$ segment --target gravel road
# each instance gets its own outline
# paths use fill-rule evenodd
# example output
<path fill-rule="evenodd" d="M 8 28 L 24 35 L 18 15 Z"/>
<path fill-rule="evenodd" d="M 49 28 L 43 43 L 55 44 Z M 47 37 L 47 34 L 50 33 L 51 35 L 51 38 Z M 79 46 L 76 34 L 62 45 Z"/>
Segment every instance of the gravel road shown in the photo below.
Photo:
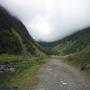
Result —
<path fill-rule="evenodd" d="M 47 64 L 43 65 L 39 71 L 38 76 L 36 77 L 38 77 L 40 81 L 37 86 L 34 86 L 36 87 L 32 90 L 90 90 L 90 78 L 88 78 L 78 70 L 74 68 L 73 67 L 66 64 L 59 60 L 52 60 Z"/>

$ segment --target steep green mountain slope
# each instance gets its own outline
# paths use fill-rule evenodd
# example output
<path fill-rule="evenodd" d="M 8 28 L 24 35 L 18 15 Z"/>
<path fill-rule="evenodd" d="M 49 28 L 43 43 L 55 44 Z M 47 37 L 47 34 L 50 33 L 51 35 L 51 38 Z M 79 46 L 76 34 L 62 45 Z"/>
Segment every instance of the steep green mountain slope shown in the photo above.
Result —
<path fill-rule="evenodd" d="M 90 28 L 85 28 L 87 29 L 84 29 L 71 35 L 67 37 L 65 37 L 65 38 L 55 42 L 48 42 L 50 43 L 46 42 L 39 42 L 39 43 L 43 49 L 47 51 L 48 52 L 50 53 L 48 54 L 61 54 L 59 55 L 64 54 L 71 54 L 77 52 L 78 52 L 84 49 L 88 46 L 90 46 Z"/>
<path fill-rule="evenodd" d="M 58 45 L 52 50 L 56 50 L 57 53 L 64 54 L 70 54 L 78 52 L 86 48 L 86 47 L 90 47 L 90 28 L 89 28 L 82 30 L 71 35 L 59 41 L 58 40 Z"/>
<path fill-rule="evenodd" d="M 44 42 L 40 42 L 38 43 L 42 46 L 41 47 L 52 55 L 52 54 L 54 55 L 63 56 L 65 57 L 67 62 L 72 64 L 75 65 L 76 65 L 82 69 L 89 68 L 90 68 L 90 28 L 88 28 L 90 27 L 86 28 L 75 33 L 62 39 L 58 41 L 49 43 Z"/>
<path fill-rule="evenodd" d="M 66 60 L 70 63 L 75 64 L 80 67 L 81 67 L 82 70 L 86 68 L 90 68 L 90 28 L 86 28 L 86 29 L 80 31 L 75 33 L 76 34 L 73 34 L 59 41 L 58 40 L 58 45 L 57 46 L 53 48 L 53 51 L 57 53 L 58 55 L 62 55 L 66 56 Z"/>
<path fill-rule="evenodd" d="M 21 21 L 16 18 L 11 16 L 4 8 L 0 7 L 0 90 L 2 86 L 3 87 L 13 87 L 20 88 L 20 87 L 24 88 L 34 84 L 38 81 L 37 80 L 35 76 L 38 69 L 41 64 L 44 63 L 44 60 L 42 60 L 45 54 L 41 51 L 43 51 L 36 42 L 32 39 L 24 25 L 21 22 Z M 18 89 L 21 90 L 23 89 Z"/>
<path fill-rule="evenodd" d="M 40 52 L 38 45 L 36 44 L 30 36 L 28 32 L 22 23 L 17 19 L 9 15 L 9 14 L 5 9 L 1 8 L 0 9 L 0 54 L 6 53 L 11 54 L 15 54 L 26 53 L 35 54 L 33 55 L 40 54 L 37 52 Z"/>

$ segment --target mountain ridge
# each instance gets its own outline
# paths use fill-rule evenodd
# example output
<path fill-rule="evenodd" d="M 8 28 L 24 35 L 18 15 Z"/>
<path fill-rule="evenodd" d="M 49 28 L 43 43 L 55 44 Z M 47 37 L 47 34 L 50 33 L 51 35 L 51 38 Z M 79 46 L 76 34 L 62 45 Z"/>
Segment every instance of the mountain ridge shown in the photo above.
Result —
<path fill-rule="evenodd" d="M 26 52 L 30 53 L 34 55 L 38 53 L 34 53 L 36 52 L 42 52 L 39 50 L 42 50 L 38 45 L 32 38 L 24 25 L 20 20 L 10 15 L 4 8 L 0 7 L 0 43 L 1 41 L 0 46 L 0 53 L 3 54 L 3 53 L 14 54 Z M 10 45 L 11 44 L 13 45 Z"/>

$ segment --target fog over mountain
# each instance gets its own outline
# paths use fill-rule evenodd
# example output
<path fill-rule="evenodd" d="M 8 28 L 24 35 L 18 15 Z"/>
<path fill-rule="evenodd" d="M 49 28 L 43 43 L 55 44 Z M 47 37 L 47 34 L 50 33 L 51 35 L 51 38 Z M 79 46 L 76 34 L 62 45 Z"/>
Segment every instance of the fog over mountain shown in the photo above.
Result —
<path fill-rule="evenodd" d="M 51 42 L 60 39 L 73 33 L 84 28 L 89 27 L 90 27 L 90 1 L 88 0 L 0 0 L 0 6 L 2 6 L 6 9 L 14 16 L 15 16 L 21 20 L 26 27 L 29 32 L 34 39 L 38 41 L 42 41 Z"/>

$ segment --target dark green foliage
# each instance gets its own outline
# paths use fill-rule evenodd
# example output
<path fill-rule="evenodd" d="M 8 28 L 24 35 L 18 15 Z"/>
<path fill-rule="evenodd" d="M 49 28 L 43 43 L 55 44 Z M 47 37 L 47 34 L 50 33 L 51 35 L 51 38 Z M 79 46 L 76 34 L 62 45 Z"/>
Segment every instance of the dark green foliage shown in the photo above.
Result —
<path fill-rule="evenodd" d="M 57 42 L 60 44 L 58 45 L 53 49 L 55 50 L 59 53 L 67 54 L 74 53 L 78 52 L 84 49 L 89 46 L 90 46 L 90 28 L 89 28 L 82 30 L 74 34 L 63 39 Z"/>
<path fill-rule="evenodd" d="M 64 39 L 54 42 L 49 43 L 45 42 L 39 42 L 39 43 L 43 49 L 44 49 L 51 54 L 68 54 L 81 51 L 82 50 L 88 46 L 90 45 L 90 28 L 85 28 L 87 29 L 84 29 L 69 36 L 64 38 Z"/>
<path fill-rule="evenodd" d="M 81 70 L 87 69 L 90 68 L 90 28 L 86 28 L 86 29 L 80 31 L 75 33 L 76 34 L 73 34 L 59 41 L 58 40 L 58 45 L 52 50 L 56 52 L 57 52 L 58 55 L 65 55 L 66 59 L 67 62 L 77 66 L 81 68 Z"/>
<path fill-rule="evenodd" d="M 81 68 L 81 70 L 88 69 L 90 68 L 90 47 L 88 47 L 83 50 L 77 53 L 67 56 L 68 61 L 73 64 L 75 64 Z M 89 67 L 88 68 L 88 66 L 89 66 Z"/>
<path fill-rule="evenodd" d="M 9 52 L 7 53 L 11 54 L 16 53 L 14 54 L 18 53 L 21 53 L 22 51 L 22 47 L 19 40 L 18 41 L 18 37 L 15 36 L 12 32 L 12 30 L 1 29 L 0 32 L 0 54 L 5 53 Z"/>
<path fill-rule="evenodd" d="M 44 52 L 49 55 L 56 54 L 58 54 L 51 49 L 56 46 L 58 43 L 56 42 L 41 42 L 43 41 L 39 42 L 38 41 L 39 47 L 41 47 Z"/>
<path fill-rule="evenodd" d="M 34 77 L 35 74 L 32 75 L 30 74 L 35 72 L 34 71 L 34 70 L 30 68 L 35 68 L 35 70 L 37 70 L 38 64 L 39 66 L 42 62 L 43 64 L 42 56 L 44 56 L 44 53 L 41 51 L 43 51 L 36 42 L 35 43 L 33 39 L 32 39 L 24 25 L 21 22 L 21 21 L 10 15 L 9 14 L 4 8 L 0 7 L 0 65 L 2 65 L 6 66 L 2 69 L 2 66 L 0 68 L 0 87 L 11 87 L 15 86 L 19 87 L 19 84 L 21 84 L 23 79 L 25 79 L 31 75 L 31 77 L 31 79 L 29 81 L 32 79 L 31 83 L 33 81 L 34 81 L 32 77 Z M 15 72 L 10 71 L 11 68 L 14 68 L 15 70 Z M 27 74 L 28 76 L 25 75 Z M 35 67 L 34 66 L 35 64 Z"/>
<path fill-rule="evenodd" d="M 39 51 L 38 47 L 39 48 L 40 47 L 36 44 L 38 43 L 35 43 L 33 39 L 32 39 L 24 25 L 25 24 L 22 24 L 20 20 L 16 19 L 16 18 L 11 16 L 4 8 L 0 7 L 0 54 L 8 53 L 9 54 L 16 54 L 27 53 L 31 53 L 29 54 L 35 55 L 37 53 L 36 50 L 37 48 L 38 50 Z"/>
<path fill-rule="evenodd" d="M 38 66 L 45 63 L 46 61 L 47 60 L 43 60 L 38 57 L 34 57 L 34 55 L 31 59 L 31 56 L 27 55 L 16 55 L 18 56 L 14 55 L 0 55 L 0 65 L 5 65 L 6 67 L 4 68 L 7 68 L 11 66 L 11 67 L 15 67 L 16 68 L 16 72 L 11 73 L 10 71 L 4 71 L 2 74 L 0 71 L 0 87 L 16 87 L 14 86 L 19 87 L 19 84 L 21 84 L 23 79 L 26 79 L 27 75 L 26 77 L 22 77 L 25 75 L 31 72 L 32 74 L 32 70 L 29 70 L 34 66 L 37 70 L 37 66 Z M 14 81 L 11 80 L 14 79 Z M 29 75 L 28 77 L 30 77 Z M 32 76 L 33 78 L 33 75 Z"/>

